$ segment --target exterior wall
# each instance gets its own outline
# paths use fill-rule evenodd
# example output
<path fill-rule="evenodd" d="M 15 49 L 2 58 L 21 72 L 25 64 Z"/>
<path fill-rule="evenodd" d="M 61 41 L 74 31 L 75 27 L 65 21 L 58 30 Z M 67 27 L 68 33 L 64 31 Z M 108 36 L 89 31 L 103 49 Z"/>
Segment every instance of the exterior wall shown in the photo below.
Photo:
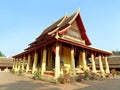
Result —
<path fill-rule="evenodd" d="M 63 48 L 64 54 L 64 66 L 68 69 L 70 70 L 71 64 L 71 57 L 69 56 L 71 56 L 70 52 L 70 48 L 63 47 L 65 48 Z"/>
<path fill-rule="evenodd" d="M 13 64 L 13 60 L 15 59 L 12 58 L 0 57 L 0 71 L 8 71 L 8 69 L 12 69 Z"/>
<path fill-rule="evenodd" d="M 120 70 L 120 56 L 110 56 L 108 59 L 110 69 L 113 69 Z"/>

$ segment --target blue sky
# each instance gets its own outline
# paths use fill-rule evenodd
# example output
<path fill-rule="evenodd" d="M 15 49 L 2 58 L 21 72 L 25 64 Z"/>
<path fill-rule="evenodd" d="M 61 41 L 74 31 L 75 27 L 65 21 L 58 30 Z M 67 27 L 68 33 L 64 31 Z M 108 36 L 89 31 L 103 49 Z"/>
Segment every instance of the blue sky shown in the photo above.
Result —
<path fill-rule="evenodd" d="M 93 47 L 101 48 L 102 49 L 111 51 L 112 50 L 120 50 L 120 40 L 119 42 L 120 36 L 120 0 L 70 0 L 0 0 L 0 51 L 1 51 L 7 56 L 11 56 L 21 52 L 26 48 L 27 48 L 28 44 L 35 40 L 36 36 L 37 38 L 43 30 L 57 20 L 66 14 L 70 15 L 75 12 L 80 8 L 80 13 L 89 38 L 90 38 Z"/>

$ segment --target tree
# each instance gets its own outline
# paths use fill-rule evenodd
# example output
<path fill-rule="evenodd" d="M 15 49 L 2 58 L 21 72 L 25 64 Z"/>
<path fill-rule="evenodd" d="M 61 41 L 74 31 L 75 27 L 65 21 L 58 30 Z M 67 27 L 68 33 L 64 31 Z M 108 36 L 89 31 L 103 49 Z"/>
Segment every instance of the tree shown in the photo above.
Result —
<path fill-rule="evenodd" d="M 112 54 L 115 56 L 120 56 L 120 51 L 116 50 L 117 51 L 112 51 Z"/>
<path fill-rule="evenodd" d="M 5 57 L 5 56 L 0 50 L 0 57 Z"/>

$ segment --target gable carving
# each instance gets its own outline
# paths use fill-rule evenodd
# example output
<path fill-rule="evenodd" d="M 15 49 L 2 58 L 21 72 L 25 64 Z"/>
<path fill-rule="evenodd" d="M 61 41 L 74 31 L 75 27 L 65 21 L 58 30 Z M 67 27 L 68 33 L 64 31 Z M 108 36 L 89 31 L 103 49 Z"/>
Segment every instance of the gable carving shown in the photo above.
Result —
<path fill-rule="evenodd" d="M 69 41 L 73 40 L 71 41 L 78 43 L 85 44 L 85 41 L 82 39 L 80 31 L 77 25 L 76 21 L 73 21 L 75 22 L 71 25 L 70 29 L 65 32 L 62 37 L 63 38 L 67 40 L 71 40 Z"/>

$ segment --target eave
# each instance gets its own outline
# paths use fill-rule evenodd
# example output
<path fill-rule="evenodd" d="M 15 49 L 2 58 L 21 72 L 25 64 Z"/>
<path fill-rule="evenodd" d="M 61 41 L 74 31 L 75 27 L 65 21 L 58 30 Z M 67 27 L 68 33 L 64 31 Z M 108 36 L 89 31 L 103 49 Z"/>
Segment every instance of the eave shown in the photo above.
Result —
<path fill-rule="evenodd" d="M 66 40 L 59 38 L 58 41 L 70 44 L 76 46 L 80 47 L 84 49 L 90 50 L 94 52 L 96 52 L 107 55 L 111 55 L 113 53 L 102 50 L 91 47 L 90 47 L 86 45 L 76 43 Z"/>
<path fill-rule="evenodd" d="M 33 52 L 37 51 L 39 48 L 43 47 L 52 43 L 56 41 L 57 40 L 53 37 L 48 38 L 50 39 L 46 39 L 48 40 L 34 47 L 24 51 L 25 52 L 20 53 L 16 55 L 12 56 L 14 58 L 22 56 L 26 56 L 25 55 L 30 53 Z"/>

